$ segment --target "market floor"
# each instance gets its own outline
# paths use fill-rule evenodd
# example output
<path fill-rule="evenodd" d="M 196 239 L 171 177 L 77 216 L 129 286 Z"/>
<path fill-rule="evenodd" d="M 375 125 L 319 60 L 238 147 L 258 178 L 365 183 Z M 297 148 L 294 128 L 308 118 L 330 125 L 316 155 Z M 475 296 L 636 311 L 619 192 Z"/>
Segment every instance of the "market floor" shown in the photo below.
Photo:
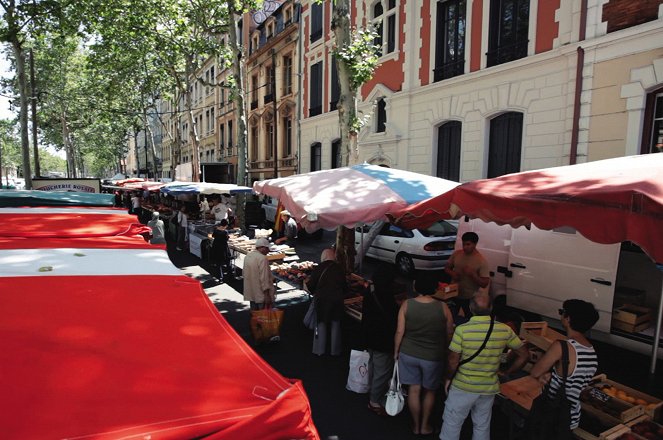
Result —
<path fill-rule="evenodd" d="M 322 438 L 331 440 L 396 439 L 408 439 L 425 438 L 411 433 L 409 415 L 406 409 L 396 417 L 379 416 L 367 409 L 367 396 L 345 390 L 348 371 L 350 349 L 362 349 L 359 333 L 359 323 L 348 318 L 342 323 L 344 348 L 343 355 L 336 357 L 327 355 L 320 357 L 311 354 L 312 332 L 303 326 L 302 320 L 308 305 L 308 295 L 296 291 L 279 296 L 277 303 L 285 312 L 280 342 L 253 348 L 270 364 L 285 377 L 301 379 L 310 401 L 314 421 Z M 218 309 L 241 336 L 251 345 L 248 304 L 242 300 L 242 280 L 219 284 L 209 274 L 211 266 L 187 252 L 179 252 L 169 246 L 169 254 L 173 263 L 189 276 L 200 280 L 205 290 Z M 600 370 L 614 380 L 663 398 L 663 368 L 659 368 L 659 375 L 648 377 L 648 357 L 604 344 L 596 343 L 600 364 Z M 325 235 L 321 241 L 306 242 L 296 248 L 303 260 L 319 261 L 320 252 L 333 241 L 333 237 Z M 493 413 L 492 439 L 508 439 L 508 418 L 496 404 Z M 434 421 L 441 423 L 442 404 L 439 398 L 440 403 L 436 406 Z M 471 439 L 471 422 L 464 427 L 462 439 Z M 371 272 L 370 264 L 364 270 Z"/>

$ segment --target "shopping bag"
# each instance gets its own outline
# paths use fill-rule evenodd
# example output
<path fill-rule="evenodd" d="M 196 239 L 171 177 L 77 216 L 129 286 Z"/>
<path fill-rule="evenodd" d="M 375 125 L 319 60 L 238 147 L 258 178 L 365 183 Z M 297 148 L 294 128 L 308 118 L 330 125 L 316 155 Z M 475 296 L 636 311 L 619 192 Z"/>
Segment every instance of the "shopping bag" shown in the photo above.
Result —
<path fill-rule="evenodd" d="M 303 320 L 303 323 L 305 327 L 311 330 L 315 329 L 317 325 L 317 315 L 315 307 L 315 297 L 311 301 L 307 311 Z"/>
<path fill-rule="evenodd" d="M 386 395 L 385 411 L 388 415 L 395 416 L 403 410 L 404 406 L 404 398 L 401 387 L 398 371 L 398 362 L 395 362 L 392 377 L 390 381 L 389 389 Z"/>
<path fill-rule="evenodd" d="M 253 310 L 251 312 L 250 326 L 252 335 L 256 343 L 261 343 L 269 341 L 274 342 L 280 340 L 280 330 L 283 319 L 283 310 L 272 308 L 273 309 Z"/>
<path fill-rule="evenodd" d="M 368 364 L 370 357 L 369 353 L 365 351 L 352 350 L 350 358 L 348 378 L 347 380 L 346 389 L 358 393 L 368 393 L 370 386 L 370 378 Z"/>

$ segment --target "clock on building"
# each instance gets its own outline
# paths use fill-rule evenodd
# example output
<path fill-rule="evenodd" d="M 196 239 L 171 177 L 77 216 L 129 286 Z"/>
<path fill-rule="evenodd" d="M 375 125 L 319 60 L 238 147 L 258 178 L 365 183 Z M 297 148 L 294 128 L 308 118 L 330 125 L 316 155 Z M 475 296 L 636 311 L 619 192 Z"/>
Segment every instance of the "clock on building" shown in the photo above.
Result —
<path fill-rule="evenodd" d="M 280 2 L 275 0 L 264 0 L 262 9 L 254 12 L 253 17 L 254 22 L 259 25 L 263 22 L 280 6 Z"/>

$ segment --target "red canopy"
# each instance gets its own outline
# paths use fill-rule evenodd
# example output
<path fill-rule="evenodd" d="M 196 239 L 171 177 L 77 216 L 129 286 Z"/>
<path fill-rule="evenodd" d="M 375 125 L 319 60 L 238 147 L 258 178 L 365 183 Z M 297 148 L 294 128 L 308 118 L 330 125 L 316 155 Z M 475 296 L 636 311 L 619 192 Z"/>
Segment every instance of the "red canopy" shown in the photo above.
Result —
<path fill-rule="evenodd" d="M 99 221 L 98 214 L 69 213 L 69 223 L 40 212 L 31 217 L 35 228 L 28 229 L 26 219 L 20 219 L 19 237 L 10 237 L 6 227 L 0 239 L 0 346 L 0 424 L 4 438 L 116 439 L 121 438 L 183 439 L 194 438 L 225 439 L 251 438 L 270 439 L 318 439 L 308 400 L 300 382 L 285 379 L 254 352 L 219 313 L 197 281 L 184 276 L 171 264 L 164 249 L 147 245 L 140 237 L 127 235 L 98 237 L 82 235 L 81 223 L 88 219 Z M 115 220 L 101 229 L 112 234 L 122 218 L 131 226 L 134 216 L 107 214 Z M 53 227 L 79 231 L 76 238 L 58 237 Z M 10 218 L 18 214 L 0 212 L 0 226 Z"/>
<path fill-rule="evenodd" d="M 458 217 L 462 215 L 516 227 L 533 223 L 539 228 L 548 229 L 563 226 L 573 227 L 590 240 L 604 244 L 631 241 L 637 244 L 655 261 L 663 263 L 663 153 L 637 156 L 623 157 L 575 165 L 512 174 L 490 179 L 479 180 L 466 183 L 449 192 L 391 214 L 392 219 L 409 228 L 425 226 L 440 218 Z"/>

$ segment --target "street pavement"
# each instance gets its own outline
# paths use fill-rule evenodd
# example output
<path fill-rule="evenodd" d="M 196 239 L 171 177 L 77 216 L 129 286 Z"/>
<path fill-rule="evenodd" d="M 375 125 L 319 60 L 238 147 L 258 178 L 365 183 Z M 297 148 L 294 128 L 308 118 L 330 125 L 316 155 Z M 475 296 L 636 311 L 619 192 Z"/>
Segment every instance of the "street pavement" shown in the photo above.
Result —
<path fill-rule="evenodd" d="M 303 326 L 302 321 L 309 303 L 308 295 L 299 290 L 278 295 L 277 306 L 285 311 L 280 342 L 253 347 L 255 351 L 283 376 L 301 380 L 308 395 L 312 410 L 313 419 L 322 439 L 334 440 L 389 439 L 414 439 L 423 437 L 412 434 L 407 408 L 396 417 L 378 416 L 367 409 L 368 395 L 351 392 L 345 389 L 347 379 L 350 349 L 363 349 L 359 333 L 360 325 L 348 317 L 342 322 L 344 351 L 342 355 L 334 357 L 327 355 L 319 357 L 311 353 L 312 332 Z M 168 250 L 171 259 L 186 275 L 199 280 L 211 300 L 219 311 L 247 343 L 253 345 L 249 327 L 249 307 L 242 297 L 242 280 L 236 280 L 219 283 L 211 276 L 212 270 L 210 264 L 185 251 L 177 251 L 169 243 Z M 658 368 L 658 374 L 652 377 L 647 375 L 648 367 L 648 357 L 597 342 L 596 347 L 600 364 L 599 371 L 607 374 L 610 378 L 663 399 L 663 368 Z M 302 260 L 318 262 L 321 251 L 334 242 L 334 233 L 325 231 L 321 240 L 310 239 L 298 242 L 297 251 Z M 492 439 L 508 438 L 508 419 L 496 405 L 493 412 Z M 368 258 L 363 266 L 364 275 L 369 276 L 378 264 Z M 434 412 L 438 430 L 443 409 L 440 396 Z M 463 430 L 462 439 L 471 439 L 471 424 L 469 420 Z"/>

